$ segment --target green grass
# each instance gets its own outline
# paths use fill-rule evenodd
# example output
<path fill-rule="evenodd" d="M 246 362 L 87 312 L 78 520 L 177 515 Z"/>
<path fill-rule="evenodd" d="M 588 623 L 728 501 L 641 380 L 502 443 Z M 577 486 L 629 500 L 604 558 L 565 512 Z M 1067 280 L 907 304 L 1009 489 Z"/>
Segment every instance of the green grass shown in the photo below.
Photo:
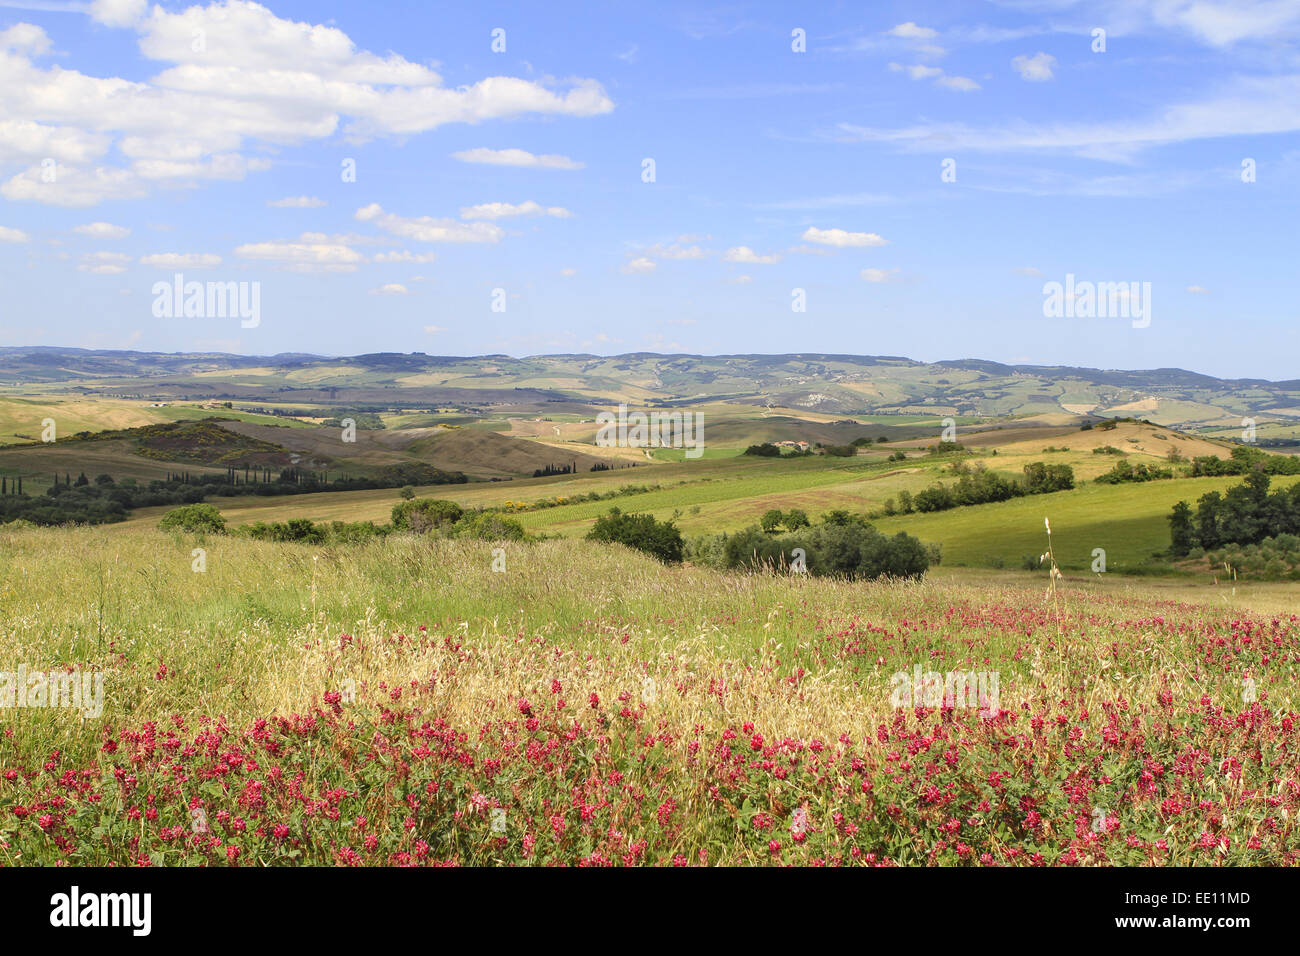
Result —
<path fill-rule="evenodd" d="M 1117 485 L 1088 484 L 1074 490 L 929 513 L 877 520 L 876 527 L 885 532 L 907 531 L 927 542 L 941 543 L 944 563 L 954 565 L 1020 567 L 1023 555 L 1040 556 L 1047 548 L 1044 518 L 1050 519 L 1056 560 L 1063 569 L 1089 570 L 1093 562 L 1093 548 L 1105 549 L 1108 572 L 1132 571 L 1169 546 L 1168 514 L 1177 501 L 1186 500 L 1192 507 L 1202 495 L 1241 483 L 1239 477 L 1184 479 Z M 1275 478 L 1275 487 L 1289 487 L 1297 478 Z"/>

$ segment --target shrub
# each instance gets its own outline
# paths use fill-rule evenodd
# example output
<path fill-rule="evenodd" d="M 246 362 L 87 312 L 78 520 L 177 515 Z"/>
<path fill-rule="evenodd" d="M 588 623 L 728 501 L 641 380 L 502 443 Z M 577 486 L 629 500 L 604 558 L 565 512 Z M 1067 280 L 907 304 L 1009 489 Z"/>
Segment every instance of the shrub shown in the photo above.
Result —
<path fill-rule="evenodd" d="M 693 563 L 708 567 L 720 569 L 726 567 L 726 557 L 725 550 L 729 535 L 725 533 L 716 533 L 696 536 L 688 540 L 684 546 L 684 559 Z"/>
<path fill-rule="evenodd" d="M 421 498 L 400 503 L 392 509 L 392 523 L 395 529 L 422 534 L 432 530 L 447 530 L 464 516 L 464 510 L 454 502 L 441 499 Z"/>
<path fill-rule="evenodd" d="M 919 579 L 940 557 L 937 547 L 924 545 L 916 538 L 901 532 L 891 537 L 881 534 L 861 516 L 838 511 L 826 514 L 824 522 L 816 527 L 773 537 L 755 526 L 718 540 L 694 544 L 692 554 L 720 557 L 717 566 L 736 569 L 789 568 L 795 561 L 794 549 L 803 550 L 807 572 L 816 576 L 838 576 L 854 580 L 868 580 L 884 576 Z"/>
<path fill-rule="evenodd" d="M 285 522 L 266 523 L 260 521 L 241 529 L 242 533 L 259 540 L 316 544 L 323 543 L 326 538 L 326 530 L 317 526 L 308 518 L 295 518 Z"/>
<path fill-rule="evenodd" d="M 225 532 L 225 519 L 214 505 L 198 503 L 186 505 L 169 511 L 160 520 L 158 529 L 166 531 L 176 530 L 184 532 L 221 534 Z"/>
<path fill-rule="evenodd" d="M 1074 486 L 1074 476 L 1072 468 L 1068 465 L 1062 464 L 1049 465 L 1041 462 L 1036 462 L 1024 466 L 1025 486 L 1027 494 L 1049 493 L 1064 490 L 1071 490 Z"/>
<path fill-rule="evenodd" d="M 453 534 L 457 537 L 494 541 L 504 540 L 521 541 L 526 538 L 525 529 L 519 521 L 499 514 L 484 512 L 468 515 L 455 524 Z"/>
<path fill-rule="evenodd" d="M 335 543 L 358 543 L 386 534 L 386 529 L 377 526 L 371 521 L 350 523 L 339 521 L 332 521 L 326 530 L 326 534 L 329 541 Z"/>
<path fill-rule="evenodd" d="M 1169 479 L 1173 477 L 1172 471 L 1141 463 L 1134 465 L 1126 460 L 1120 460 L 1111 471 L 1098 476 L 1094 481 L 1104 484 L 1117 484 L 1131 482 L 1143 482 L 1161 479 Z"/>
<path fill-rule="evenodd" d="M 666 563 L 676 563 L 681 561 L 683 556 L 683 540 L 680 532 L 671 521 L 662 523 L 649 514 L 624 514 L 617 508 L 613 508 L 609 513 L 598 518 L 595 524 L 586 536 L 588 540 L 617 543 L 643 551 Z"/>

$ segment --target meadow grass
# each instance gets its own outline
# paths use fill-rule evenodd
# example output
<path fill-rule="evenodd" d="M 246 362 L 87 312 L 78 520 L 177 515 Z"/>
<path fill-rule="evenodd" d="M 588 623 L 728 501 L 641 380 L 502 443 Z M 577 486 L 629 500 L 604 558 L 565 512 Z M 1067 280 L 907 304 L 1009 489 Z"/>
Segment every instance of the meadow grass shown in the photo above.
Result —
<path fill-rule="evenodd" d="M 909 615 L 932 615 L 952 606 L 1043 606 L 1044 575 L 982 576 L 942 568 L 920 583 L 862 583 L 788 575 L 720 573 L 703 567 L 669 567 L 623 547 L 559 540 L 531 544 L 457 541 L 402 535 L 360 544 L 324 547 L 138 530 L 125 535 L 106 529 L 0 530 L 0 566 L 0 669 L 98 668 L 107 674 L 105 721 L 134 723 L 168 714 L 222 714 L 235 723 L 306 705 L 338 682 L 319 671 L 312 647 L 348 632 L 364 644 L 424 625 L 481 649 L 527 641 L 583 654 L 609 655 L 614 634 L 616 658 L 630 675 L 664 660 L 703 654 L 742 667 L 766 653 L 781 661 L 783 671 L 801 667 L 847 698 L 860 696 L 862 683 L 878 685 L 897 668 L 836 660 L 818 646 L 828 631 L 853 620 L 887 623 Z M 1100 606 L 1130 616 L 1176 606 L 1161 594 L 1085 580 L 1065 589 L 1067 612 L 1083 614 Z M 15 713 L 42 742 L 76 752 L 94 743 L 80 719 L 56 711 Z M 991 629 L 979 636 L 983 654 L 1016 671 L 1013 653 L 1023 635 Z M 422 662 L 393 660 L 352 676 L 361 683 L 418 672 Z M 1183 606 L 1185 614 L 1207 618 L 1243 608 L 1234 598 L 1233 608 Z M 1296 589 L 1260 587 L 1253 594 L 1276 595 L 1276 607 L 1284 609 Z M 967 641 L 959 629 L 940 628 L 933 640 Z M 873 714 L 889 709 L 877 693 Z M 206 570 L 195 571 L 197 548 Z"/>
<path fill-rule="evenodd" d="M 943 570 L 920 581 L 871 583 L 665 565 L 619 546 L 564 540 L 510 544 L 407 536 L 329 547 L 103 528 L 0 530 L 0 670 L 101 672 L 105 681 L 102 713 L 50 708 L 0 709 L 0 859 L 9 862 L 238 862 L 397 862 L 408 858 L 482 863 L 597 860 L 651 861 L 780 862 L 803 846 L 766 834 L 799 807 L 825 825 L 807 852 L 914 864 L 1020 860 L 1205 862 L 1193 818 L 1158 843 L 1158 801 L 1126 790 L 1153 760 L 1168 766 L 1190 746 L 1208 766 L 1244 761 L 1243 778 L 1217 791 L 1213 774 L 1168 781 L 1232 819 L 1232 852 L 1266 863 L 1294 859 L 1293 829 L 1262 830 L 1269 793 L 1294 803 L 1296 767 L 1279 768 L 1297 707 L 1295 615 L 1254 620 L 1249 600 L 1218 607 L 1178 603 L 1123 582 L 1064 581 L 1059 606 L 1045 597 L 1046 577 Z M 997 674 L 996 720 L 895 701 L 893 675 L 914 670 Z M 1066 797 L 1079 774 L 1100 768 L 1112 782 L 1093 799 L 1140 843 L 1064 843 L 1076 806 Z M 892 748 L 914 754 L 951 737 L 941 780 L 969 803 L 971 851 L 944 838 L 953 817 L 927 782 L 939 753 L 900 764 Z M 614 820 L 605 831 L 566 823 L 555 807 L 592 788 L 598 766 Z M 337 824 L 291 808 L 313 793 L 347 808 Z M 131 789 L 136 768 L 162 815 L 145 828 Z M 1052 720 L 1023 758 L 1004 746 L 1011 732 L 1029 741 L 1028 717 Z M 487 832 L 486 806 L 509 807 L 514 837 Z M 737 775 L 751 751 L 778 775 L 766 783 Z M 1268 725 L 1263 763 L 1234 729 Z M 194 744 L 176 757 L 152 743 L 177 730 Z M 204 806 L 222 838 L 190 829 L 194 806 Z M 1285 605 L 1296 589 L 1247 589 L 1265 604 Z M 1112 740 L 1119 712 L 1145 758 Z M 556 826 L 553 850 L 518 843 L 520 825 L 535 839 Z M 254 833 L 230 828 L 248 812 L 268 821 Z M 819 749 L 838 740 L 854 754 L 852 777 L 849 762 Z M 1049 819 L 1046 830 L 1025 816 L 1022 794 Z M 1261 705 L 1242 696 L 1247 678 Z M 174 759 L 193 769 L 176 777 Z"/>

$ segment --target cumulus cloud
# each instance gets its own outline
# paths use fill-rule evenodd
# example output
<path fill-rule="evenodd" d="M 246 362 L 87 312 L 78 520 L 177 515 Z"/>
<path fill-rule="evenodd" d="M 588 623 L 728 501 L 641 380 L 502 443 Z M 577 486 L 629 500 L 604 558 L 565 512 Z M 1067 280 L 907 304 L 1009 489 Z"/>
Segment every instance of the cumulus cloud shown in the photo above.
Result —
<path fill-rule="evenodd" d="M 135 0 L 96 0 L 87 10 L 102 25 L 134 29 L 142 57 L 162 64 L 162 71 L 144 81 L 93 75 L 57 66 L 47 69 L 34 61 L 50 51 L 49 39 L 39 27 L 21 23 L 0 32 L 0 116 L 22 116 L 24 120 L 0 120 L 0 159 L 36 161 L 49 157 L 69 167 L 53 184 L 27 170 L 0 187 L 4 198 L 74 206 L 147 195 L 159 181 L 195 185 L 209 179 L 238 179 L 269 166 L 268 160 L 246 158 L 245 151 L 301 144 L 341 135 L 353 141 L 418 134 L 452 123 L 472 123 L 530 115 L 586 117 L 610 112 L 614 105 L 597 81 L 579 78 L 560 84 L 498 75 L 448 88 L 435 70 L 394 53 L 379 55 L 360 49 L 338 28 L 284 19 L 254 1 L 234 0 L 170 11 Z M 167 117 L 184 117 L 184 122 L 166 122 Z"/>
<path fill-rule="evenodd" d="M 416 263 L 425 264 L 434 262 L 436 258 L 436 253 L 428 253 L 418 254 L 403 250 L 402 251 L 382 252 L 375 255 L 371 261 L 379 264 L 406 263 Z"/>
<path fill-rule="evenodd" d="M 681 236 L 678 241 L 668 245 L 656 244 L 641 250 L 640 255 L 649 258 L 667 260 L 702 260 L 713 253 L 696 245 L 684 245 L 682 240 L 689 240 L 697 237 Z"/>
<path fill-rule="evenodd" d="M 29 241 L 29 236 L 24 232 L 15 228 L 0 226 L 0 242 L 19 243 L 23 243 Z"/>
<path fill-rule="evenodd" d="M 760 255 L 747 246 L 738 246 L 727 250 L 723 257 L 724 261 L 745 264 L 775 264 L 780 262 L 781 258 L 780 254 Z"/>
<path fill-rule="evenodd" d="M 113 27 L 129 27 L 141 20 L 147 5 L 146 0 L 93 0 L 89 7 L 89 14 L 96 22 Z"/>
<path fill-rule="evenodd" d="M 1193 294 L 1210 294 L 1210 290 L 1198 285 L 1191 285 L 1186 288 L 1186 292 Z"/>
<path fill-rule="evenodd" d="M 77 226 L 73 228 L 72 232 L 96 239 L 120 239 L 129 236 L 132 231 L 128 228 L 100 221 Z"/>
<path fill-rule="evenodd" d="M 328 202 L 317 197 L 304 195 L 295 197 L 289 197 L 267 202 L 267 206 L 279 208 L 317 208 L 326 206 Z"/>
<path fill-rule="evenodd" d="M 189 253 L 161 253 L 144 256 L 140 260 L 141 265 L 170 269 L 176 269 L 187 268 L 192 269 L 213 268 L 221 264 L 223 257 L 213 254 Z"/>
<path fill-rule="evenodd" d="M 887 35 L 907 39 L 917 40 L 922 39 L 930 39 L 937 36 L 937 31 L 931 28 L 919 26 L 914 22 L 909 21 L 898 25 L 886 31 Z"/>
<path fill-rule="evenodd" d="M 270 263 L 283 270 L 310 273 L 339 272 L 352 272 L 366 260 L 364 256 L 338 237 L 332 237 L 314 233 L 305 233 L 296 240 L 278 240 L 244 244 L 233 250 L 238 257 Z"/>
<path fill-rule="evenodd" d="M 491 220 L 519 216 L 537 216 L 542 215 L 557 218 L 570 218 L 574 214 L 561 207 L 544 207 L 530 200 L 519 204 L 499 202 L 479 204 L 461 209 L 461 218 L 468 220 Z"/>
<path fill-rule="evenodd" d="M 947 75 L 941 68 L 920 64 L 907 65 L 894 62 L 888 64 L 890 71 L 897 72 L 906 72 L 912 80 L 920 80 L 933 79 L 936 85 L 962 92 L 967 92 L 980 89 L 980 85 L 975 81 L 967 77 Z"/>
<path fill-rule="evenodd" d="M 623 267 L 622 272 L 632 274 L 646 274 L 654 272 L 657 266 L 653 260 L 645 257 L 638 257 L 631 260 Z"/>
<path fill-rule="evenodd" d="M 800 236 L 803 240 L 833 247 L 862 247 L 881 246 L 887 244 L 886 240 L 876 233 L 850 232 L 839 228 L 821 229 L 814 227 L 810 227 Z"/>
<path fill-rule="evenodd" d="M 1021 55 L 1012 59 L 1013 68 L 1027 81 L 1034 82 L 1041 82 L 1053 79 L 1056 62 L 1056 58 L 1049 54 L 1042 52 L 1038 52 L 1032 57 Z"/>
<path fill-rule="evenodd" d="M 77 266 L 78 270 L 94 274 L 109 275 L 121 274 L 126 271 L 126 267 L 131 258 L 126 254 L 109 252 L 96 252 L 83 255 L 81 263 Z"/>
<path fill-rule="evenodd" d="M 891 62 L 888 68 L 894 72 L 907 72 L 911 79 L 916 80 L 931 78 L 943 75 L 943 70 L 939 68 L 920 64 L 907 65 Z"/>
<path fill-rule="evenodd" d="M 897 277 L 899 269 L 892 269 L 867 268 L 862 270 L 860 274 L 862 279 L 868 282 L 875 283 L 881 283 L 891 281 Z"/>
<path fill-rule="evenodd" d="M 505 235 L 500 226 L 485 222 L 466 223 L 451 219 L 428 217 L 405 217 L 383 210 L 379 204 L 373 203 L 356 211 L 355 218 L 359 221 L 370 222 L 385 231 L 403 238 L 426 242 L 453 242 L 464 243 L 497 242 Z"/>
<path fill-rule="evenodd" d="M 13 201 L 26 200 L 67 207 L 91 207 L 106 199 L 136 199 L 147 195 L 147 186 L 130 170 L 105 168 L 101 167 L 89 170 L 55 164 L 52 177 L 46 167 L 38 164 L 32 166 L 0 185 L 0 196 Z"/>
<path fill-rule="evenodd" d="M 407 287 L 399 283 L 390 283 L 379 286 L 378 288 L 369 290 L 369 294 L 374 295 L 383 295 L 387 296 L 392 295 L 403 296 L 409 294 Z"/>
<path fill-rule="evenodd" d="M 453 153 L 452 157 L 463 162 L 504 166 L 560 170 L 575 170 L 584 168 L 584 164 L 565 156 L 556 154 L 536 155 L 522 149 L 512 148 L 498 150 L 483 147 Z"/>
<path fill-rule="evenodd" d="M 981 89 L 980 84 L 974 80 L 967 77 L 944 75 L 936 79 L 936 84 L 942 87 L 960 92 L 970 92 Z"/>

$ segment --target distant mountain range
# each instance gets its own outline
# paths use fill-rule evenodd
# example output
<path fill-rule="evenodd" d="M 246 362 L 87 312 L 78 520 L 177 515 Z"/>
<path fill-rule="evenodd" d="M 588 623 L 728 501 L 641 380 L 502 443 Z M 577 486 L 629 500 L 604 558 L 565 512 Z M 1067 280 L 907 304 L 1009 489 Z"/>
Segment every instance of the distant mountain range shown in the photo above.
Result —
<path fill-rule="evenodd" d="M 773 355 L 669 355 L 642 352 L 611 356 L 564 354 L 515 358 L 507 355 L 435 356 L 422 353 L 376 353 L 346 357 L 285 353 L 269 356 L 243 356 L 218 353 L 168 353 L 41 347 L 0 347 L 0 386 L 149 398 L 196 398 L 324 402 L 373 401 L 400 388 L 409 400 L 500 402 L 507 399 L 604 405 L 621 401 L 642 405 L 694 405 L 722 401 L 830 414 L 944 414 L 991 417 L 1061 413 L 1133 416 L 1180 427 L 1229 427 L 1247 415 L 1300 424 L 1300 379 L 1278 382 L 1261 379 L 1222 379 L 1181 369 L 1107 370 L 1061 366 L 1012 365 L 974 359 L 922 363 L 903 357 L 808 353 Z"/>

